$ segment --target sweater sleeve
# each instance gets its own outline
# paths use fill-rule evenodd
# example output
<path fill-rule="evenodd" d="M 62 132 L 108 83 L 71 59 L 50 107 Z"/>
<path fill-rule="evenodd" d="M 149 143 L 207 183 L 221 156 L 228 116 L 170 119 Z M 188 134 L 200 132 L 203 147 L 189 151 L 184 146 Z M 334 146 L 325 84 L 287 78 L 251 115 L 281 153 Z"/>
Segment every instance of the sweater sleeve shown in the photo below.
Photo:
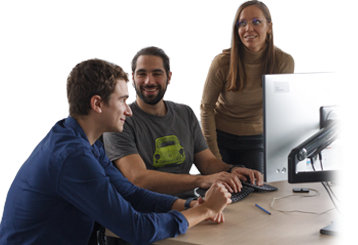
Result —
<path fill-rule="evenodd" d="M 188 226 L 188 222 L 182 214 L 174 210 L 164 213 L 152 213 L 154 212 L 142 213 L 137 211 L 132 206 L 124 197 L 125 195 L 130 201 L 142 203 L 137 206 L 144 211 L 146 205 L 149 207 L 153 206 L 153 202 L 160 200 L 150 193 L 146 193 L 145 190 L 138 190 L 134 187 L 129 188 L 129 182 L 119 173 L 115 176 L 108 176 L 105 170 L 93 156 L 88 152 L 77 151 L 69 156 L 65 160 L 59 177 L 57 190 L 60 195 L 72 205 L 116 234 L 132 244 L 149 244 L 155 241 L 185 233 Z M 138 195 L 138 199 L 133 198 L 134 193 Z M 122 180 L 123 188 L 119 185 Z M 114 179 L 114 184 L 110 181 Z"/>
<path fill-rule="evenodd" d="M 225 86 L 226 79 L 227 73 L 222 71 L 220 62 L 222 55 L 217 55 L 214 59 L 210 67 L 205 83 L 203 91 L 200 109 L 201 109 L 201 122 L 203 134 L 205 138 L 210 149 L 217 158 L 221 159 L 221 157 L 217 143 L 217 139 L 215 117 L 215 111 L 216 103 L 221 92 Z"/>
<path fill-rule="evenodd" d="M 277 64 L 275 73 L 280 74 L 293 73 L 294 71 L 294 61 L 293 57 L 289 54 L 288 54 L 277 48 L 276 49 L 276 62 Z"/>

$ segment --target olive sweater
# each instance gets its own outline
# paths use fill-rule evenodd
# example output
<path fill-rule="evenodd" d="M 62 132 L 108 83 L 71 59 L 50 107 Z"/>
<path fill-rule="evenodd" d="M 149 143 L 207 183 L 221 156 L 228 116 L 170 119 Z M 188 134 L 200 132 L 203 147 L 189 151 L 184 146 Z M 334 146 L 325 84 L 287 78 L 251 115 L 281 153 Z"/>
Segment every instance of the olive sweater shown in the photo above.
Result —
<path fill-rule="evenodd" d="M 226 50 L 215 57 L 210 67 L 204 87 L 201 104 L 201 122 L 203 133 L 207 141 L 209 147 L 216 157 L 221 158 L 217 144 L 217 140 L 216 129 L 228 133 L 240 136 L 257 135 L 262 134 L 263 130 L 263 118 L 262 73 L 264 62 L 264 50 L 256 53 L 250 51 L 245 48 L 244 55 L 244 66 L 246 74 L 246 85 L 242 91 L 228 91 L 229 83 L 227 77 L 229 72 L 230 58 L 230 53 Z M 278 73 L 293 73 L 294 69 L 294 61 L 292 56 L 275 47 L 275 65 L 274 69 Z"/>

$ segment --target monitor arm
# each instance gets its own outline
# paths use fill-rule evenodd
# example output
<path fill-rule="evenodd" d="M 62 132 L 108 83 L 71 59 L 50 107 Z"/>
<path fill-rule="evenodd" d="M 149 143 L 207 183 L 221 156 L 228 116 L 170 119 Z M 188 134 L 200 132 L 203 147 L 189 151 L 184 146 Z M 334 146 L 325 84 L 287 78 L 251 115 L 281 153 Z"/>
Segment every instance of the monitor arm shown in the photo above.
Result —
<path fill-rule="evenodd" d="M 303 160 L 307 158 L 313 158 L 319 154 L 324 149 L 334 142 L 337 136 L 337 126 L 335 121 L 330 121 L 326 126 L 300 144 L 291 151 L 288 157 L 288 183 L 294 183 L 307 182 L 307 178 L 311 182 L 325 181 L 332 180 L 333 176 L 333 171 L 321 171 L 305 172 L 301 175 L 296 169 L 298 162 Z"/>

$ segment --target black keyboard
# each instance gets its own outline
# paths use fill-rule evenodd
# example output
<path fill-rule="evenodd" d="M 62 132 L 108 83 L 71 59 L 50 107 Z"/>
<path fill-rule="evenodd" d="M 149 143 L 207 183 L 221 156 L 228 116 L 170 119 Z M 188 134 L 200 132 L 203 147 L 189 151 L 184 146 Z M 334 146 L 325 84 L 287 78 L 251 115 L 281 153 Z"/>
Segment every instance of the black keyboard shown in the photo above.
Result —
<path fill-rule="evenodd" d="M 234 193 L 230 193 L 232 194 L 231 198 L 232 202 L 233 203 L 237 202 L 243 199 L 251 193 L 255 191 L 255 189 L 250 187 L 244 186 L 243 186 L 240 192 Z M 202 196 L 200 197 L 204 197 L 207 190 L 208 189 L 196 188 L 194 191 L 194 192 L 197 197 Z"/>
<path fill-rule="evenodd" d="M 262 186 L 258 186 L 250 183 L 248 182 L 242 182 L 242 185 L 248 187 L 253 188 L 255 192 L 269 192 L 278 190 L 278 188 L 274 186 L 267 184 L 263 184 Z"/>

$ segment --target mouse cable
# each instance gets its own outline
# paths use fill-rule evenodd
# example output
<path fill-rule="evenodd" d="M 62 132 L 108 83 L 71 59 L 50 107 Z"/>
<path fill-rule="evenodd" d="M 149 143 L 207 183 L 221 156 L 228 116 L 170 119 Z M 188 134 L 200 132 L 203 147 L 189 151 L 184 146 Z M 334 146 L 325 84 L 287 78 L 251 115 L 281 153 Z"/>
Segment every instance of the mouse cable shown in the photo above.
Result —
<path fill-rule="evenodd" d="M 304 210 L 295 209 L 289 210 L 280 209 L 275 207 L 276 202 L 283 199 L 293 197 L 300 197 L 302 198 L 315 197 L 320 195 L 320 193 L 318 190 L 311 188 L 307 188 L 311 191 L 315 193 L 311 195 L 310 194 L 306 195 L 295 194 L 291 194 L 279 197 L 274 197 L 270 205 L 271 209 L 284 213 L 290 213 L 295 212 L 311 214 L 320 215 L 327 213 L 333 210 L 335 209 L 333 208 L 332 208 L 325 210 L 321 212 L 310 211 Z"/>

